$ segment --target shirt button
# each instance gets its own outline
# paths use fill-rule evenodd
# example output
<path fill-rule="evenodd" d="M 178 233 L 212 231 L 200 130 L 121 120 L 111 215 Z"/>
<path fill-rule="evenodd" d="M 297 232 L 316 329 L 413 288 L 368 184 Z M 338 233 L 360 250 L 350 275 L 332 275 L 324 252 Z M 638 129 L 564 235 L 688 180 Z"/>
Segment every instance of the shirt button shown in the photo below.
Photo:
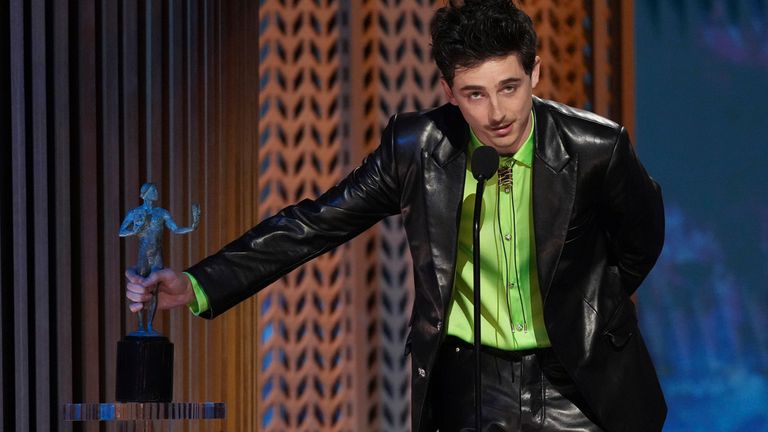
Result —
<path fill-rule="evenodd" d="M 504 192 L 506 193 L 510 193 L 510 188 L 506 187 L 505 189 L 504 187 Z"/>
<path fill-rule="evenodd" d="M 422 368 L 418 368 L 417 370 L 420 377 L 424 378 L 426 375 L 426 371 Z"/>
<path fill-rule="evenodd" d="M 503 237 L 508 241 L 511 240 L 512 236 L 511 238 L 511 234 L 507 234 Z"/>
<path fill-rule="evenodd" d="M 456 353 L 460 352 L 461 348 L 460 350 L 460 347 L 455 347 L 455 352 L 458 352 Z"/>
<path fill-rule="evenodd" d="M 524 327 L 523 326 L 521 323 L 518 323 L 517 328 L 518 331 L 522 331 Z"/>
<path fill-rule="evenodd" d="M 442 321 L 439 321 L 436 325 L 437 330 L 440 331 L 442 329 L 442 325 L 443 325 Z"/>

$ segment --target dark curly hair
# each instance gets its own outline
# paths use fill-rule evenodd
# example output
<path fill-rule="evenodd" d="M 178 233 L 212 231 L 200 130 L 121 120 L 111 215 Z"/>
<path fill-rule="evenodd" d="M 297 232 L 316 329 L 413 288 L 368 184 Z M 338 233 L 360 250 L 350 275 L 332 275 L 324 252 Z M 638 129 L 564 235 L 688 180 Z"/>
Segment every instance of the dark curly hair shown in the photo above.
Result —
<path fill-rule="evenodd" d="M 533 69 L 536 55 L 537 37 L 530 17 L 515 6 L 512 0 L 449 0 L 448 4 L 437 11 L 431 21 L 432 56 L 446 81 L 452 86 L 456 69 L 474 67 L 490 59 L 507 56 L 514 53 L 518 55 L 526 74 L 530 75 Z"/>

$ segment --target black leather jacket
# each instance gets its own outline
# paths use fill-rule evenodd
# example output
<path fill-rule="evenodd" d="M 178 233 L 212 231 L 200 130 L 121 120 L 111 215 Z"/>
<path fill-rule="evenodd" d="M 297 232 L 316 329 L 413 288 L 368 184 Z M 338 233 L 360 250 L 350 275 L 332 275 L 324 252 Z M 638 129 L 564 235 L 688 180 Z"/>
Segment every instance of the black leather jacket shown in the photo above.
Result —
<path fill-rule="evenodd" d="M 623 128 L 599 116 L 534 97 L 534 111 L 536 128 L 532 194 L 537 261 L 544 306 L 545 325 L 554 351 L 606 431 L 661 431 L 667 409 L 652 362 L 637 326 L 636 312 L 630 297 L 653 266 L 661 250 L 664 236 L 663 206 L 659 189 L 640 164 Z M 459 219 L 465 174 L 468 127 L 456 106 L 446 105 L 429 111 L 393 116 L 383 134 L 380 146 L 340 183 L 315 200 L 304 200 L 279 212 L 188 271 L 205 287 L 211 309 L 203 315 L 210 318 L 220 314 L 305 262 L 349 240 L 384 217 L 401 213 L 414 264 L 415 292 L 411 329 L 406 350 L 412 354 L 412 423 L 414 432 L 435 430 L 427 401 L 430 376 L 446 327 L 444 323 L 453 288 Z"/>

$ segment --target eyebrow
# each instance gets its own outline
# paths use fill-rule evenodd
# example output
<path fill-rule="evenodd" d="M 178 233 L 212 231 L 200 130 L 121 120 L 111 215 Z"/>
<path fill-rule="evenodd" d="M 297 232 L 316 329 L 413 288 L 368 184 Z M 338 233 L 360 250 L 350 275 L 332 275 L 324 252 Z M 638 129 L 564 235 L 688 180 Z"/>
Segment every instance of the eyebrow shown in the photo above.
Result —
<path fill-rule="evenodd" d="M 498 87 L 502 87 L 509 84 L 517 84 L 523 81 L 521 78 L 517 78 L 511 77 L 506 79 L 499 82 Z"/>
<path fill-rule="evenodd" d="M 500 81 L 497 85 L 497 87 L 502 87 L 511 84 L 518 84 L 523 80 L 520 78 L 511 77 Z M 467 85 L 460 88 L 459 90 L 464 92 L 465 91 L 470 91 L 485 90 L 485 87 L 478 85 Z"/>

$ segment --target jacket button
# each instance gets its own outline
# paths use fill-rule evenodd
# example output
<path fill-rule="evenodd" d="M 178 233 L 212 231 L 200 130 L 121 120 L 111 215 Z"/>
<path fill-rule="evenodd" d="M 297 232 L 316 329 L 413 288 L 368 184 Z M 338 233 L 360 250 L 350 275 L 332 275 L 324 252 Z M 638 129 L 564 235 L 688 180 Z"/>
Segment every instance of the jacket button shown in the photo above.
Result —
<path fill-rule="evenodd" d="M 422 368 L 418 368 L 417 370 L 420 377 L 424 378 L 426 375 L 426 371 Z"/>

